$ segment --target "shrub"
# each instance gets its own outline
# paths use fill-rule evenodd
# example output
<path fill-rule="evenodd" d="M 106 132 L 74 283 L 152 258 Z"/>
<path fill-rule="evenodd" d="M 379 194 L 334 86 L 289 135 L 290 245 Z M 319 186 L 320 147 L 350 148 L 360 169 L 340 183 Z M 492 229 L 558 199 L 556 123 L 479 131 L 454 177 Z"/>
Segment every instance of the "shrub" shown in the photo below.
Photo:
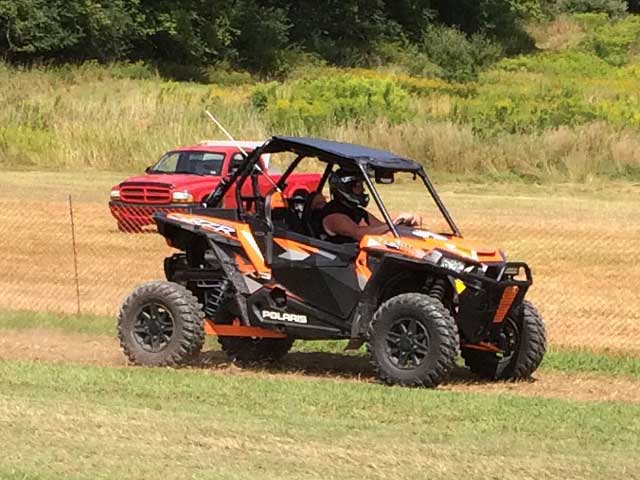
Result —
<path fill-rule="evenodd" d="M 502 60 L 497 66 L 498 69 L 509 72 L 524 71 L 549 75 L 576 77 L 596 77 L 609 75 L 613 70 L 611 66 L 596 55 L 583 52 L 570 51 L 559 53 L 545 53 L 533 56 L 523 56 L 515 58 Z"/>
<path fill-rule="evenodd" d="M 156 68 L 149 64 L 139 61 L 138 62 L 128 63 L 117 63 L 108 66 L 108 70 L 114 78 L 145 79 L 153 79 L 158 77 L 158 72 Z"/>
<path fill-rule="evenodd" d="M 608 63 L 615 66 L 622 66 L 629 62 L 631 50 L 637 50 L 640 45 L 640 17 L 636 16 L 629 16 L 623 20 L 616 22 L 606 24 L 598 28 L 595 32 L 587 41 L 586 45 L 597 55 Z"/>
<path fill-rule="evenodd" d="M 548 8 L 553 14 L 564 13 L 604 13 L 611 17 L 619 17 L 624 16 L 627 12 L 627 0 L 556 0 L 552 2 L 548 2 Z"/>
<path fill-rule="evenodd" d="M 479 70 L 497 61 L 503 54 L 502 47 L 480 34 L 474 34 L 469 38 L 457 29 L 437 26 L 431 26 L 424 33 L 421 48 L 432 62 L 439 66 L 442 70 L 442 78 L 453 81 L 468 81 L 477 79 Z"/>
<path fill-rule="evenodd" d="M 215 84 L 223 86 L 233 86 L 249 84 L 253 83 L 253 80 L 251 76 L 248 72 L 235 70 L 230 66 L 228 62 L 220 62 L 220 63 L 204 68 L 204 76 L 207 83 Z"/>
<path fill-rule="evenodd" d="M 486 136 L 500 133 L 519 134 L 533 133 L 561 126 L 574 126 L 587 123 L 599 117 L 598 109 L 585 99 L 581 90 L 571 86 L 557 87 L 544 85 L 533 91 L 526 91 L 495 89 L 486 89 L 478 97 L 466 99 L 455 99 L 451 115 L 453 120 L 459 123 L 471 125 L 474 132 Z"/>
<path fill-rule="evenodd" d="M 316 133 L 325 125 L 331 123 L 342 125 L 352 122 L 361 123 L 371 122 L 378 118 L 384 118 L 394 124 L 410 118 L 408 93 L 389 80 L 364 78 L 353 75 L 338 75 L 331 77 L 324 77 L 313 80 L 297 80 L 281 87 L 274 83 L 260 86 L 253 90 L 251 99 L 254 106 L 267 114 L 269 121 L 274 129 L 293 131 L 304 129 Z"/>
<path fill-rule="evenodd" d="M 444 70 L 433 62 L 426 53 L 420 51 L 417 45 L 406 41 L 396 41 L 394 42 L 379 42 L 375 47 L 375 53 L 370 61 L 373 66 L 387 70 L 398 70 L 403 73 L 416 77 L 420 77 L 431 78 L 444 76 Z"/>

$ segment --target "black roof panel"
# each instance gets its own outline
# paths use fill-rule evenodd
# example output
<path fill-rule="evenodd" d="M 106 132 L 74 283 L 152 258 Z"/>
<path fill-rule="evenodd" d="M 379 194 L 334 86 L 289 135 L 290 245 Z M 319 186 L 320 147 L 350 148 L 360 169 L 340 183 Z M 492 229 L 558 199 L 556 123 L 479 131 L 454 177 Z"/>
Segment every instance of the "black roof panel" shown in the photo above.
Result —
<path fill-rule="evenodd" d="M 274 136 L 266 146 L 264 152 L 292 151 L 309 156 L 316 156 L 322 160 L 335 162 L 345 166 L 352 162 L 364 163 L 369 166 L 397 171 L 406 171 L 413 172 L 418 171 L 422 168 L 420 164 L 412 160 L 404 158 L 390 152 L 371 148 L 360 145 L 315 138 L 303 137 Z"/>

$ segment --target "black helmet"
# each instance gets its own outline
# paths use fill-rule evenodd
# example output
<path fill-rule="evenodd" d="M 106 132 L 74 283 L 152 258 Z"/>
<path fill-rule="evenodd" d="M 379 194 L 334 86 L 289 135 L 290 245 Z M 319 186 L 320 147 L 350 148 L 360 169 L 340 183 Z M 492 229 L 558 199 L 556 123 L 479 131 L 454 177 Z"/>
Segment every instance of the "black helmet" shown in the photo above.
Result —
<path fill-rule="evenodd" d="M 332 173 L 329 179 L 329 186 L 332 197 L 350 206 L 367 207 L 369 200 L 369 196 L 367 193 L 357 194 L 353 193 L 353 187 L 355 183 L 364 181 L 364 177 L 360 171 L 352 171 L 341 168 Z"/>

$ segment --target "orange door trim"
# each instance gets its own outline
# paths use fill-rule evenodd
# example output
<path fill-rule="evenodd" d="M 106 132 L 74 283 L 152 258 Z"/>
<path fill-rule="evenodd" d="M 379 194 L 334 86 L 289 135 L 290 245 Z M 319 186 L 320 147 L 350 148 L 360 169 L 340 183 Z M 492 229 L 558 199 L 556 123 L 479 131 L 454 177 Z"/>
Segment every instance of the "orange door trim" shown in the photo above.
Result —
<path fill-rule="evenodd" d="M 260 327 L 256 327 L 241 325 L 238 319 L 234 320 L 233 324 L 229 325 L 225 325 L 215 324 L 211 319 L 205 319 L 204 327 L 207 335 L 225 336 L 244 337 L 267 338 L 286 338 L 287 335 L 278 331 L 266 329 Z"/>

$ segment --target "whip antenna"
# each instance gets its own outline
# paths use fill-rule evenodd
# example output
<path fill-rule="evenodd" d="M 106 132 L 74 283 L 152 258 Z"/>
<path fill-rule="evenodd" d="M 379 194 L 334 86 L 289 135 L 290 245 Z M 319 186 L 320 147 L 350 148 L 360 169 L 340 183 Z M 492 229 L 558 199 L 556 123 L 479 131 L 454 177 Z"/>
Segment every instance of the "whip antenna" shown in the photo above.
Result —
<path fill-rule="evenodd" d="M 244 149 L 233 137 L 213 115 L 207 110 L 204 111 L 210 119 L 214 122 L 227 137 L 245 157 L 248 157 L 248 153 Z M 281 190 L 278 186 L 268 174 L 262 169 L 257 162 L 253 167 L 262 173 L 278 192 L 281 192 Z"/>

